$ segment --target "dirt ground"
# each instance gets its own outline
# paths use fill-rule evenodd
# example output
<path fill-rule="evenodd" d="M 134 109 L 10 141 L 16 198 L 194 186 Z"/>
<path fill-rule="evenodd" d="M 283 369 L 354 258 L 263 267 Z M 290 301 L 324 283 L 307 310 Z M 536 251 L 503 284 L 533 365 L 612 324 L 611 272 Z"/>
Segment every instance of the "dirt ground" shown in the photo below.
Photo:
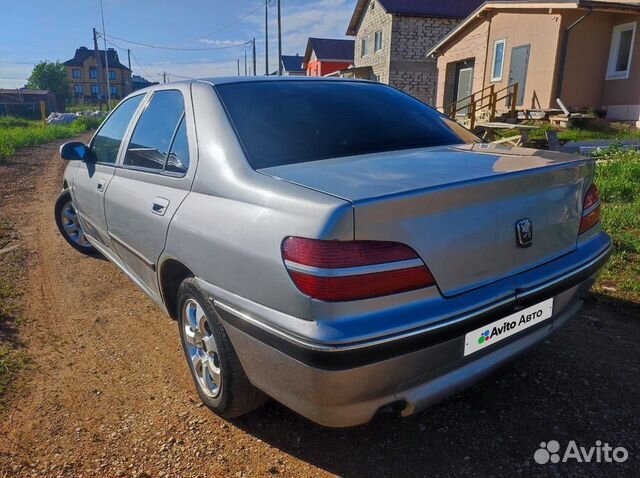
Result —
<path fill-rule="evenodd" d="M 640 476 L 638 456 L 640 449 L 640 305 L 596 295 L 587 303 L 580 317 L 546 343 L 475 386 L 413 417 L 378 416 L 370 425 L 344 430 L 327 429 L 313 424 L 273 402 L 253 414 L 230 422 L 222 419 L 200 405 L 180 348 L 177 326 L 153 305 L 115 266 L 104 260 L 84 257 L 69 247 L 57 233 L 52 212 L 54 200 L 60 189 L 64 163 L 57 156 L 57 145 L 51 144 L 21 152 L 6 165 L 0 165 L 0 216 L 13 222 L 26 263 L 22 283 L 20 339 L 31 361 L 10 388 L 5 411 L 0 413 L 0 476 L 130 477 L 370 476 L 608 476 Z M 557 439 L 564 447 L 570 439 L 587 448 L 599 441 L 627 448 L 630 457 L 623 463 L 563 463 L 539 465 L 532 459 L 541 442 Z"/>

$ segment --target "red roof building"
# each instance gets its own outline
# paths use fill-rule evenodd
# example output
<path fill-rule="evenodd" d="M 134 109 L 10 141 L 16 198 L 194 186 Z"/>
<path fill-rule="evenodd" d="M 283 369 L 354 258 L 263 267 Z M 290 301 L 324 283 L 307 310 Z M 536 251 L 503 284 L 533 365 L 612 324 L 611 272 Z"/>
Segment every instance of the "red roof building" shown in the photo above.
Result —
<path fill-rule="evenodd" d="M 303 66 L 306 71 L 306 76 L 325 76 L 340 70 L 348 68 L 353 65 L 354 59 L 354 40 L 342 39 L 309 38 L 303 62 Z"/>

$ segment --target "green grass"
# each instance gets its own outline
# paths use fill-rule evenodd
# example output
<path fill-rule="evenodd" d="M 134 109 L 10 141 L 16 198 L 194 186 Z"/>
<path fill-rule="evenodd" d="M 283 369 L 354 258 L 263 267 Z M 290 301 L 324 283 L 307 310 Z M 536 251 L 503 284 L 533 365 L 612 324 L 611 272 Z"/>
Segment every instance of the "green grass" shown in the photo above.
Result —
<path fill-rule="evenodd" d="M 81 117 L 69 125 L 49 125 L 43 126 L 41 122 L 10 118 L 0 118 L 0 163 L 5 161 L 19 149 L 61 139 L 72 137 L 98 127 L 102 120 L 98 118 Z"/>
<path fill-rule="evenodd" d="M 600 152 L 599 156 L 605 156 L 607 160 L 599 161 L 596 176 L 596 181 L 603 202 L 602 217 L 602 226 L 612 237 L 614 248 L 611 260 L 603 272 L 598 287 L 613 296 L 640 303 L 640 152 L 631 151 L 625 152 L 611 148 L 607 154 L 607 150 Z"/>
<path fill-rule="evenodd" d="M 574 126 L 566 129 L 558 129 L 548 124 L 539 124 L 539 128 L 530 131 L 530 140 L 541 140 L 545 139 L 545 131 L 557 129 L 558 133 L 558 138 L 562 144 L 571 141 L 606 140 L 623 140 L 636 139 L 640 140 L 640 130 L 623 123 L 611 123 L 597 119 L 586 122 L 578 123 Z M 512 136 L 520 133 L 516 130 L 510 130 L 501 135 L 506 136 Z"/>

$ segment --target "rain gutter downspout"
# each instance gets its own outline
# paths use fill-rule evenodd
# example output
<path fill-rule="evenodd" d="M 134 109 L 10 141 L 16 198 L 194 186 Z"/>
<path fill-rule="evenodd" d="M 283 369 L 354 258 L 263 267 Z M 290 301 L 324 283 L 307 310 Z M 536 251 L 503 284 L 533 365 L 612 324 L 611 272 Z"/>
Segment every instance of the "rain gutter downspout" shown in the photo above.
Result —
<path fill-rule="evenodd" d="M 563 36 L 561 48 L 559 68 L 558 78 L 556 88 L 557 93 L 556 97 L 560 98 L 562 93 L 562 89 L 564 77 L 564 73 L 568 48 L 569 39 L 571 30 L 574 28 L 587 18 L 593 13 L 593 7 L 588 7 L 588 12 L 566 28 L 563 33 Z"/>

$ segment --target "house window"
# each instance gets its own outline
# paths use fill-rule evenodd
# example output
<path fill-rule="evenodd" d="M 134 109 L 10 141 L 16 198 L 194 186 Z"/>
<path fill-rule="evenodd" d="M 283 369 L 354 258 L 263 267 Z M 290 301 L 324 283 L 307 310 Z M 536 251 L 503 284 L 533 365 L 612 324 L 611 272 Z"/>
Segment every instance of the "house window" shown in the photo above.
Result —
<path fill-rule="evenodd" d="M 98 78 L 97 69 L 96 67 L 90 67 L 89 71 L 89 75 L 91 79 L 96 79 Z"/>
<path fill-rule="evenodd" d="M 501 81 L 503 76 L 503 70 L 506 42 L 505 38 L 500 40 L 497 40 L 494 44 L 492 70 L 491 81 Z"/>
<path fill-rule="evenodd" d="M 624 24 L 615 26 L 613 30 L 607 73 L 607 79 L 627 79 L 629 76 L 637 22 Z"/>
<path fill-rule="evenodd" d="M 75 84 L 74 87 L 74 93 L 77 95 L 83 95 L 83 85 L 77 84 Z"/>
<path fill-rule="evenodd" d="M 115 86 L 111 86 L 111 95 L 116 95 L 116 97 L 118 93 L 117 91 L 117 87 Z"/>
<path fill-rule="evenodd" d="M 363 57 L 367 55 L 368 53 L 368 40 L 366 37 L 361 39 L 361 57 Z"/>
<path fill-rule="evenodd" d="M 383 33 L 382 31 L 378 31 L 375 33 L 374 46 L 374 51 L 378 52 L 382 49 L 382 45 Z"/>
<path fill-rule="evenodd" d="M 81 78 L 81 70 L 79 69 L 72 69 L 72 77 L 76 79 L 77 79 Z"/>
<path fill-rule="evenodd" d="M 116 80 L 116 72 L 114 70 L 110 70 L 109 73 L 109 79 L 112 80 Z"/>
<path fill-rule="evenodd" d="M 91 94 L 94 95 L 99 95 L 100 93 L 100 85 L 91 85 Z"/>

